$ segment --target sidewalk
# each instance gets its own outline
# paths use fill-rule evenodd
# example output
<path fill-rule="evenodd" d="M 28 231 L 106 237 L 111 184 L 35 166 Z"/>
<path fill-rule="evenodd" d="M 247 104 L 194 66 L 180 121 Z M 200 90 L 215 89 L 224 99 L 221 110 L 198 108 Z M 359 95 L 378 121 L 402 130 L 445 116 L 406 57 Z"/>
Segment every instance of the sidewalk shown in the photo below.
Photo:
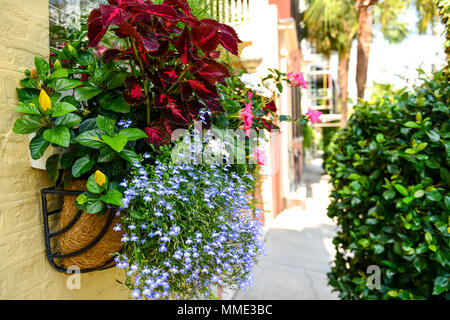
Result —
<path fill-rule="evenodd" d="M 331 287 L 328 286 L 326 273 L 330 271 L 330 263 L 334 254 L 334 248 L 332 241 L 336 228 L 326 214 L 326 209 L 329 202 L 328 196 L 330 188 L 327 177 L 322 170 L 320 161 L 312 161 L 314 162 L 305 166 L 302 181 L 303 197 L 306 197 L 306 206 L 304 210 L 299 207 L 292 208 L 281 213 L 276 219 L 266 235 L 265 240 L 266 255 L 261 257 L 254 271 L 254 282 L 245 292 L 239 291 L 234 294 L 233 299 L 237 300 L 244 299 L 267 300 L 280 299 L 324 300 L 337 299 L 337 294 L 331 292 Z"/>

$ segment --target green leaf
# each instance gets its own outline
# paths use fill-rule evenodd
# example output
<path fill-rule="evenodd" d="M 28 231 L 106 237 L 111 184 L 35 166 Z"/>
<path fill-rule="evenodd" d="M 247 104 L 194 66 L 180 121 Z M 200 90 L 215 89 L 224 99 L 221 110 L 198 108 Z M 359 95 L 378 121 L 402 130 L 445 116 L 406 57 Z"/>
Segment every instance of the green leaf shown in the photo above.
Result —
<path fill-rule="evenodd" d="M 36 105 L 27 104 L 20 102 L 19 101 L 19 105 L 15 110 L 15 112 L 28 114 L 39 115 L 41 114 L 39 110 Z"/>
<path fill-rule="evenodd" d="M 139 213 L 139 212 L 135 210 L 131 210 L 130 212 L 130 216 L 136 219 L 144 219 L 145 217 Z"/>
<path fill-rule="evenodd" d="M 432 201 L 438 202 L 442 200 L 443 197 L 441 193 L 437 190 L 432 190 L 434 191 L 428 192 L 426 194 L 426 198 L 427 198 Z"/>
<path fill-rule="evenodd" d="M 102 147 L 105 145 L 103 141 L 99 140 L 102 132 L 97 129 L 93 129 L 95 130 L 89 130 L 82 133 L 76 138 L 76 140 L 79 144 L 93 148 L 97 148 L 97 149 Z"/>
<path fill-rule="evenodd" d="M 383 194 L 383 197 L 387 200 L 389 200 L 395 197 L 396 194 L 394 190 L 392 189 L 388 189 L 390 190 L 386 190 Z"/>
<path fill-rule="evenodd" d="M 101 137 L 105 143 L 111 147 L 111 148 L 117 152 L 121 152 L 127 143 L 128 141 L 127 136 L 119 134 L 113 137 L 112 137 L 105 135 L 101 135 Z"/>
<path fill-rule="evenodd" d="M 16 120 L 13 127 L 13 132 L 17 133 L 18 134 L 29 134 L 35 132 L 41 128 L 41 117 L 37 115 L 24 115 Z"/>
<path fill-rule="evenodd" d="M 111 110 L 118 113 L 129 113 L 130 111 L 130 105 L 124 100 L 123 96 L 120 96 L 120 97 L 112 102 L 109 106 L 110 110 Z"/>
<path fill-rule="evenodd" d="M 54 106 L 52 110 L 52 117 L 58 117 L 74 111 L 78 111 L 77 107 L 76 107 L 69 103 L 65 102 L 60 102 L 55 105 Z"/>
<path fill-rule="evenodd" d="M 41 158 L 47 149 L 50 144 L 50 142 L 46 140 L 43 136 L 43 133 L 41 132 L 33 138 L 30 142 L 29 149 L 30 147 L 30 154 L 33 160 L 37 160 Z"/>
<path fill-rule="evenodd" d="M 100 154 L 98 158 L 98 162 L 101 163 L 109 162 L 109 161 L 113 160 L 117 153 L 116 153 L 110 148 L 105 146 L 105 147 L 100 149 Z"/>
<path fill-rule="evenodd" d="M 361 246 L 365 248 L 369 246 L 370 245 L 370 241 L 367 239 L 363 238 L 358 241 L 358 242 Z"/>
<path fill-rule="evenodd" d="M 406 188 L 402 185 L 398 184 L 394 184 L 394 186 L 400 194 L 404 196 L 408 196 L 409 194 Z"/>
<path fill-rule="evenodd" d="M 128 141 L 135 141 L 139 139 L 147 138 L 147 134 L 142 130 L 137 128 L 124 128 L 118 133 L 127 136 Z"/>
<path fill-rule="evenodd" d="M 449 281 L 449 277 L 447 276 L 437 276 L 434 281 L 433 294 L 436 295 L 441 293 L 447 291 L 447 289 Z"/>
<path fill-rule="evenodd" d="M 125 78 L 129 77 L 127 73 L 119 73 L 115 75 L 109 80 L 107 88 L 110 90 L 114 89 L 124 84 Z"/>
<path fill-rule="evenodd" d="M 54 79 L 48 86 L 56 91 L 61 91 L 70 90 L 78 87 L 83 84 L 83 82 L 79 80 L 66 78 L 60 78 L 58 79 Z"/>
<path fill-rule="evenodd" d="M 421 128 L 421 126 L 415 122 L 411 121 L 409 121 L 405 123 L 404 124 L 405 127 L 414 128 Z"/>
<path fill-rule="evenodd" d="M 87 213 L 92 214 L 98 213 L 103 209 L 104 205 L 104 204 L 101 200 L 97 200 L 93 202 L 92 202 L 87 205 L 87 210 L 86 208 Z"/>
<path fill-rule="evenodd" d="M 134 150 L 124 149 L 119 154 L 120 157 L 125 160 L 130 164 L 133 165 L 137 162 L 139 161 L 139 156 L 133 151 Z"/>
<path fill-rule="evenodd" d="M 391 290 L 387 292 L 387 296 L 388 295 L 395 298 L 396 297 L 398 297 L 399 293 L 395 290 Z"/>
<path fill-rule="evenodd" d="M 69 75 L 67 69 L 62 68 L 54 71 L 49 77 L 49 79 L 60 78 L 67 78 Z"/>
<path fill-rule="evenodd" d="M 429 159 L 425 161 L 426 166 L 428 166 L 430 168 L 434 169 L 438 169 L 440 167 L 440 163 L 435 159 Z"/>
<path fill-rule="evenodd" d="M 426 132 L 428 136 L 432 142 L 438 142 L 440 140 L 440 136 L 437 132 L 433 130 L 434 131 Z"/>
<path fill-rule="evenodd" d="M 33 103 L 36 105 L 40 104 L 39 103 L 39 99 L 40 91 L 41 90 L 28 88 L 24 88 L 22 89 L 17 89 L 18 96 L 20 101 L 24 103 Z"/>
<path fill-rule="evenodd" d="M 40 74 L 47 76 L 49 72 L 50 68 L 49 63 L 44 59 L 41 57 L 37 56 L 36 55 L 35 60 L 36 71 Z"/>
<path fill-rule="evenodd" d="M 417 151 L 421 151 L 425 149 L 427 145 L 427 143 L 420 143 L 416 148 Z"/>
<path fill-rule="evenodd" d="M 109 135 L 112 135 L 115 129 L 115 120 L 111 119 L 111 118 L 100 115 L 99 115 L 96 120 L 97 125 L 99 129 L 103 131 Z"/>
<path fill-rule="evenodd" d="M 46 164 L 46 169 L 48 173 L 51 180 L 55 183 L 57 180 L 59 176 L 59 169 L 58 171 L 59 165 L 59 154 L 54 154 L 47 159 Z"/>
<path fill-rule="evenodd" d="M 98 89 L 93 87 L 80 87 L 75 90 L 75 92 L 74 96 L 77 101 L 85 101 L 89 100 L 93 98 L 102 92 L 102 89 Z"/>
<path fill-rule="evenodd" d="M 106 194 L 101 197 L 102 198 L 100 199 L 106 203 L 120 207 L 124 206 L 123 205 L 123 200 L 122 202 L 123 195 L 121 192 L 115 189 L 111 189 L 113 190 L 109 190 Z"/>
<path fill-rule="evenodd" d="M 424 190 L 417 190 L 416 192 L 415 190 L 414 196 L 415 198 L 419 198 L 423 197 L 425 193 Z"/>
<path fill-rule="evenodd" d="M 95 180 L 95 173 L 88 178 L 87 187 L 88 191 L 94 194 L 98 194 L 104 192 L 106 189 L 108 184 L 108 180 L 106 176 L 106 182 L 103 186 L 99 186 Z"/>
<path fill-rule="evenodd" d="M 447 169 L 443 167 L 441 167 L 440 170 L 440 175 L 443 181 L 447 183 L 450 183 L 450 171 Z"/>
<path fill-rule="evenodd" d="M 82 205 L 83 204 L 87 203 L 88 200 L 86 195 L 84 194 L 82 194 L 78 196 L 76 200 L 78 203 Z"/>
<path fill-rule="evenodd" d="M 425 239 L 427 243 L 432 243 L 433 239 L 431 234 L 430 232 L 426 232 L 425 235 Z"/>
<path fill-rule="evenodd" d="M 49 129 L 45 130 L 43 135 L 45 139 L 54 144 L 56 144 L 64 147 L 68 147 L 70 144 L 70 132 L 68 128 L 64 126 L 60 125 L 52 129 Z"/>
<path fill-rule="evenodd" d="M 93 167 L 94 163 L 95 162 L 91 160 L 89 156 L 85 156 L 76 160 L 72 167 L 72 175 L 76 178 L 80 177 L 80 176 L 88 171 Z"/>
<path fill-rule="evenodd" d="M 66 128 L 71 128 L 81 123 L 82 119 L 81 117 L 73 113 L 68 113 L 55 119 L 54 123 L 56 126 L 61 125 L 68 127 Z"/>
<path fill-rule="evenodd" d="M 376 141 L 379 143 L 381 143 L 385 141 L 384 135 L 382 133 L 378 133 L 376 136 Z"/>
<path fill-rule="evenodd" d="M 76 157 L 75 153 L 71 152 L 66 152 L 64 153 L 63 153 L 60 160 L 60 164 L 62 169 L 69 169 Z"/>

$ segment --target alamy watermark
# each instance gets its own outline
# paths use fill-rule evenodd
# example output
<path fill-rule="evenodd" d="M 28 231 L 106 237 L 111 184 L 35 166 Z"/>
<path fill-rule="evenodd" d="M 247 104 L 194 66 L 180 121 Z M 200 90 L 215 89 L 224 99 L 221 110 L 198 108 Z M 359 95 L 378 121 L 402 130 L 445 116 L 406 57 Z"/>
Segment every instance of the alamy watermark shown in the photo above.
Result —
<path fill-rule="evenodd" d="M 79 266 L 75 265 L 72 265 L 68 267 L 66 272 L 67 274 L 71 274 L 66 281 L 66 287 L 70 290 L 72 290 L 77 289 L 77 290 L 81 289 L 81 271 Z"/>
<path fill-rule="evenodd" d="M 268 135 L 262 130 L 250 130 L 246 132 L 241 129 L 216 129 L 202 130 L 201 126 L 201 122 L 195 122 L 193 130 L 181 129 L 177 129 L 172 133 L 171 140 L 176 143 L 172 151 L 172 161 L 177 164 L 181 163 L 192 164 L 244 164 L 248 163 L 262 165 L 262 175 L 274 175 L 279 171 L 280 165 L 279 147 L 281 140 L 279 130 L 273 130 Z"/>
<path fill-rule="evenodd" d="M 377 289 L 378 291 L 381 287 L 381 270 L 379 266 L 375 265 L 370 265 L 367 269 L 366 274 L 371 274 L 368 278 L 366 282 L 367 287 L 372 290 L 373 289 Z"/>

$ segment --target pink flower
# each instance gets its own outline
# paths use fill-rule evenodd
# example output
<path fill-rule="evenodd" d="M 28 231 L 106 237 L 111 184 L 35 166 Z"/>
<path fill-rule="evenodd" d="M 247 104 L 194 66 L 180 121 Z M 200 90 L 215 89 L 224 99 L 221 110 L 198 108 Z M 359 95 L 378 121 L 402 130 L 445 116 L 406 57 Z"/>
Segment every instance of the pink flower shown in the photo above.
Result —
<path fill-rule="evenodd" d="M 102 55 L 108 48 L 104 46 L 100 45 L 98 45 L 96 51 L 94 52 L 96 52 L 98 56 L 102 56 Z"/>
<path fill-rule="evenodd" d="M 305 89 L 307 88 L 307 82 L 306 82 L 302 73 L 296 73 L 290 72 L 292 73 L 288 73 L 288 79 L 291 83 L 291 85 L 296 87 L 301 86 Z"/>
<path fill-rule="evenodd" d="M 322 115 L 322 112 L 321 112 L 317 110 L 308 109 L 308 113 L 307 111 L 306 115 L 311 122 L 313 124 L 317 122 L 321 122 L 320 116 Z"/>
<path fill-rule="evenodd" d="M 248 138 L 250 135 L 250 130 L 252 126 L 252 122 L 253 118 L 252 109 L 251 99 L 253 95 L 251 92 L 248 92 L 249 103 L 245 106 L 245 108 L 241 111 L 240 118 L 243 119 L 244 125 L 244 131 Z"/>
<path fill-rule="evenodd" d="M 265 151 L 257 148 L 256 147 L 253 151 L 253 155 L 258 165 L 264 165 L 266 161 L 267 157 L 266 159 Z"/>

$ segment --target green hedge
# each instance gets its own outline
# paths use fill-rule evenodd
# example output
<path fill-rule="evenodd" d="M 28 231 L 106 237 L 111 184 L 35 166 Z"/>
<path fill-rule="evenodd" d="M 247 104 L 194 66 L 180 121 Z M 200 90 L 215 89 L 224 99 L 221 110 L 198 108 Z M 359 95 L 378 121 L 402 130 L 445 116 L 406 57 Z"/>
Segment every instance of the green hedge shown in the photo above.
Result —
<path fill-rule="evenodd" d="M 450 196 L 449 192 L 450 126 L 449 112 L 450 90 L 446 77 L 441 73 L 436 73 L 432 79 L 428 79 L 412 93 L 402 91 L 393 96 L 386 96 L 377 100 L 375 104 L 362 103 L 356 106 L 347 128 L 339 132 L 332 144 L 333 151 L 324 163 L 333 187 L 328 215 L 337 220 L 339 231 L 333 241 L 337 251 L 332 270 L 328 275 L 330 285 L 339 292 L 341 299 L 449 299 L 450 255 Z M 370 289 L 367 283 L 376 284 L 367 269 L 374 265 L 380 268 L 381 286 Z"/>

